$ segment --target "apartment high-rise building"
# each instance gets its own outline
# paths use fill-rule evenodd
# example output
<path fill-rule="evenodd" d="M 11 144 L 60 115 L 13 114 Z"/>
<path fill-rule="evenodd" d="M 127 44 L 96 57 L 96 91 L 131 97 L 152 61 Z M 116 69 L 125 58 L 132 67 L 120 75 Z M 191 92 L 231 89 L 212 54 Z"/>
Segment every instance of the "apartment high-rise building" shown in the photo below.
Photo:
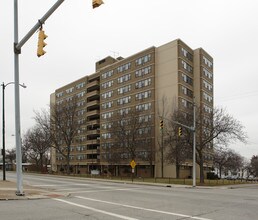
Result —
<path fill-rule="evenodd" d="M 139 116 L 139 120 L 146 122 L 148 126 L 142 127 L 137 130 L 138 139 L 145 140 L 137 143 L 137 156 L 132 158 L 136 161 L 136 176 L 149 176 L 153 173 L 154 177 L 160 177 L 163 172 L 163 177 L 175 177 L 175 166 L 162 161 L 158 142 L 160 138 L 160 116 L 164 116 L 164 112 L 169 110 L 178 109 L 183 112 L 193 112 L 193 102 L 207 113 L 211 112 L 213 108 L 213 59 L 203 48 L 192 49 L 181 40 L 178 39 L 158 47 L 151 47 L 126 58 L 119 57 L 115 58 L 109 56 L 96 63 L 96 72 L 75 81 L 58 89 L 51 96 L 51 102 L 56 105 L 76 99 L 78 120 L 80 128 L 71 146 L 70 163 L 72 172 L 88 173 L 93 172 L 110 173 L 114 175 L 126 175 L 130 172 L 131 152 L 120 152 L 120 160 L 110 160 L 112 150 L 120 142 L 112 136 L 111 129 L 119 118 L 118 116 L 126 117 L 130 112 Z M 64 158 L 53 149 L 52 164 L 58 172 L 65 164 Z M 190 160 L 182 167 L 181 178 L 191 176 L 192 164 Z M 151 151 L 152 158 L 148 158 Z M 126 120 L 120 119 L 124 124 Z M 128 147 L 126 143 L 122 147 Z"/>

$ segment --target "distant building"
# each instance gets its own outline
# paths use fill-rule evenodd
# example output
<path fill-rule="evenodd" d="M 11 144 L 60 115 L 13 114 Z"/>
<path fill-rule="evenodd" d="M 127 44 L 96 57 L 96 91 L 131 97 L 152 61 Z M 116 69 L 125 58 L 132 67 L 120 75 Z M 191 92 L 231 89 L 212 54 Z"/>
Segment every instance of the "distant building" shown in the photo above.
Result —
<path fill-rule="evenodd" d="M 83 125 L 83 131 L 80 132 L 72 146 L 70 159 L 73 172 L 89 173 L 93 170 L 99 170 L 101 174 L 107 172 L 109 166 L 116 166 L 113 175 L 122 175 L 129 166 L 130 160 L 125 158 L 123 164 L 110 164 L 107 160 L 108 156 L 104 149 L 108 147 L 112 147 L 112 138 L 108 141 L 110 137 L 107 131 L 108 124 L 108 120 L 120 111 L 125 111 L 132 109 L 141 110 L 141 114 L 147 116 L 152 124 L 150 134 L 151 140 L 149 144 L 153 149 L 157 149 L 157 143 L 160 133 L 158 112 L 161 111 L 162 97 L 166 97 L 169 103 L 173 104 L 172 108 L 178 108 L 185 112 L 193 111 L 193 99 L 195 96 L 195 103 L 208 113 L 212 111 L 213 107 L 213 59 L 203 48 L 192 49 L 181 40 L 178 39 L 158 47 L 150 47 L 131 56 L 126 58 L 119 57 L 115 58 L 109 56 L 101 60 L 96 63 L 96 72 L 68 84 L 56 90 L 51 96 L 51 102 L 57 105 L 63 102 L 69 101 L 73 96 L 77 97 L 78 114 L 81 116 L 80 121 Z M 148 176 L 152 168 L 156 177 L 161 177 L 161 165 L 160 154 L 156 151 L 152 166 L 146 161 L 136 161 L 137 173 L 138 176 Z M 64 158 L 52 149 L 52 167 L 55 171 L 59 171 L 65 165 Z M 192 163 L 189 161 L 181 167 L 181 177 L 186 178 L 192 175 Z M 175 165 L 164 164 L 164 177 L 175 177 Z"/>

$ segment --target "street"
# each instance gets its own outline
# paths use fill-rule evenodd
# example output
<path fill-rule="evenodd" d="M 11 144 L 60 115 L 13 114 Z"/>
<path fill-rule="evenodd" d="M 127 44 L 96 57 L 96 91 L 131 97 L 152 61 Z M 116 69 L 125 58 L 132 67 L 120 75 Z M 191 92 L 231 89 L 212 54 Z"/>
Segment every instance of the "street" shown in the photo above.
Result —
<path fill-rule="evenodd" d="M 91 220 L 102 219 L 106 220 L 113 219 L 124 219 L 128 220 L 147 219 L 167 220 L 182 219 L 211 220 L 226 219 L 242 220 L 257 219 L 258 213 L 258 185 L 253 185 L 232 189 L 228 189 L 224 187 L 208 188 L 195 188 L 182 186 L 168 187 L 159 186 L 118 183 L 79 178 L 59 177 L 47 175 L 38 175 L 24 174 L 24 183 L 29 185 L 46 189 L 51 189 L 57 192 L 69 193 L 71 195 L 66 197 L 32 200 L 20 200 L 0 201 L 0 208 L 1 212 L 0 217 L 1 220 L 11 220 L 18 219 L 23 220 L 34 219 L 74 219 L 72 220 L 87 219 Z M 7 179 L 15 181 L 15 173 L 7 173 Z"/>

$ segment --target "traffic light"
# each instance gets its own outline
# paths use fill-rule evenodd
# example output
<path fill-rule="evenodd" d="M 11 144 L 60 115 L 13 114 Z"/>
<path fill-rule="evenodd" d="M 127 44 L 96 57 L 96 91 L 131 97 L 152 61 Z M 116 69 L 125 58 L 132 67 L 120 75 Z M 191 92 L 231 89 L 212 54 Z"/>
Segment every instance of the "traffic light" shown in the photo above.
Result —
<path fill-rule="evenodd" d="M 160 120 L 160 129 L 162 130 L 164 126 L 163 121 L 164 120 Z"/>
<path fill-rule="evenodd" d="M 44 41 L 47 37 L 47 36 L 41 28 L 39 31 L 38 39 L 38 43 L 37 56 L 39 57 L 45 54 L 46 52 L 42 49 L 47 45 Z"/>
<path fill-rule="evenodd" d="M 178 135 L 179 137 L 182 136 L 182 127 L 179 127 L 178 130 Z"/>
<path fill-rule="evenodd" d="M 93 9 L 100 6 L 102 4 L 103 4 L 105 3 L 101 0 L 92 0 L 92 3 Z"/>

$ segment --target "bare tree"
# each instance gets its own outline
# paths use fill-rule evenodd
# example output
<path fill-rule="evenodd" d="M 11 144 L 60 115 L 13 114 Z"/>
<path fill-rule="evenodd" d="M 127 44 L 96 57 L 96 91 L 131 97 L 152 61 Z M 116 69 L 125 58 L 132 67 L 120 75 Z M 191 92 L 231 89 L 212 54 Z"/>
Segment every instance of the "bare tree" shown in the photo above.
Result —
<path fill-rule="evenodd" d="M 154 141 L 152 141 L 153 133 L 154 132 L 152 124 L 154 119 L 150 114 L 146 113 L 144 114 L 140 111 L 131 109 L 126 111 L 122 110 L 118 110 L 118 113 L 111 118 L 106 121 L 109 126 L 106 131 L 107 132 L 102 134 L 102 138 L 103 142 L 111 146 L 107 146 L 105 150 L 106 155 L 106 160 L 112 163 L 116 163 L 117 164 L 121 162 L 127 161 L 128 165 L 131 160 L 142 161 L 149 161 L 152 170 L 153 157 L 154 146 L 153 148 Z"/>
<path fill-rule="evenodd" d="M 157 112 L 160 122 L 160 123 L 164 124 L 159 126 L 164 126 L 161 128 L 160 129 L 159 137 L 157 140 L 158 147 L 158 151 L 160 154 L 161 171 L 161 176 L 163 179 L 164 175 L 164 163 L 166 158 L 165 153 L 165 145 L 168 140 L 166 139 L 165 141 L 165 136 L 163 135 L 167 135 L 163 127 L 167 128 L 167 120 L 166 120 L 169 114 L 171 114 L 171 109 L 170 109 L 167 97 L 164 95 L 163 95 L 160 101 L 160 104 L 158 109 L 156 110 L 159 112 Z"/>
<path fill-rule="evenodd" d="M 52 145 L 57 151 L 66 161 L 66 169 L 68 176 L 70 173 L 70 158 L 71 148 L 76 136 L 82 125 L 79 121 L 81 113 L 78 109 L 77 104 L 77 100 L 76 96 L 72 96 L 70 100 L 63 102 L 59 104 L 54 104 L 50 106 L 50 112 L 43 110 L 41 113 L 37 112 L 36 113 L 35 121 L 47 132 L 50 131 L 50 138 Z"/>
<path fill-rule="evenodd" d="M 187 136 L 191 136 L 188 130 L 181 126 L 182 130 L 182 136 L 180 136 L 178 132 L 179 130 L 180 125 L 174 122 L 178 122 L 187 125 L 188 121 L 192 121 L 192 118 L 187 115 L 184 114 L 180 111 L 174 111 L 174 113 L 170 115 L 167 121 L 165 129 L 165 138 L 166 154 L 165 158 L 168 163 L 175 164 L 176 168 L 176 178 L 180 178 L 180 167 L 186 160 L 191 158 L 192 152 L 192 148 L 189 144 Z"/>
<path fill-rule="evenodd" d="M 12 165 L 13 165 L 15 160 L 16 160 L 16 149 L 14 148 L 10 149 L 7 149 L 6 152 L 6 159 L 9 160 Z"/>
<path fill-rule="evenodd" d="M 225 148 L 219 147 L 221 148 L 214 149 L 213 159 L 214 167 L 218 169 L 219 171 L 219 176 L 221 179 L 222 172 L 226 171 L 225 170 L 226 165 L 228 160 L 228 150 L 229 149 Z"/>
<path fill-rule="evenodd" d="M 196 144 L 197 158 L 197 162 L 200 167 L 200 182 L 204 184 L 204 168 L 205 156 L 207 153 L 210 154 L 212 153 L 212 145 L 218 145 L 227 146 L 231 143 L 238 141 L 245 143 L 247 138 L 243 125 L 237 120 L 227 113 L 224 109 L 220 108 L 214 108 L 212 112 L 208 114 L 204 115 L 202 108 L 198 108 L 196 120 L 196 124 L 197 140 Z"/>
<path fill-rule="evenodd" d="M 227 173 L 230 169 L 231 173 L 236 173 L 237 171 L 242 169 L 243 165 L 243 157 L 231 149 L 221 147 L 219 148 L 215 148 L 214 150 L 213 159 L 214 167 L 216 167 L 219 171 L 220 177 L 220 179 L 223 172 L 226 173 Z"/>
<path fill-rule="evenodd" d="M 196 121 L 196 132 L 197 136 L 196 140 L 197 162 L 200 167 L 200 183 L 204 183 L 204 163 L 206 162 L 206 158 L 207 154 L 213 155 L 212 154 L 213 145 L 225 146 L 225 147 L 232 143 L 236 141 L 240 141 L 246 143 L 247 136 L 241 123 L 230 115 L 222 108 L 214 108 L 212 112 L 208 114 L 204 114 L 202 108 L 197 108 Z"/>
<path fill-rule="evenodd" d="M 212 112 L 206 114 L 201 107 L 197 107 L 196 114 L 196 161 L 200 167 L 200 183 L 204 183 L 204 164 L 212 161 L 213 150 L 213 146 L 223 146 L 227 147 L 231 143 L 237 141 L 246 142 L 247 136 L 241 123 L 230 115 L 222 108 L 214 108 Z M 193 113 L 188 112 L 186 117 L 180 121 L 180 123 L 188 126 L 192 126 Z M 186 140 L 184 143 L 188 143 L 192 148 L 193 144 L 192 132 L 187 129 L 184 129 L 185 133 L 187 134 L 182 137 Z M 181 111 L 177 110 L 179 112 Z"/>
<path fill-rule="evenodd" d="M 34 128 L 29 129 L 26 133 L 23 138 L 23 151 L 26 155 L 29 160 L 32 160 L 41 171 L 42 173 L 44 170 L 44 165 L 47 166 L 49 151 L 51 145 L 50 134 L 51 133 L 45 133 L 42 127 L 36 126 L 32 127 Z"/>
<path fill-rule="evenodd" d="M 251 159 L 251 170 L 253 175 L 258 176 L 258 155 L 253 155 Z"/>

